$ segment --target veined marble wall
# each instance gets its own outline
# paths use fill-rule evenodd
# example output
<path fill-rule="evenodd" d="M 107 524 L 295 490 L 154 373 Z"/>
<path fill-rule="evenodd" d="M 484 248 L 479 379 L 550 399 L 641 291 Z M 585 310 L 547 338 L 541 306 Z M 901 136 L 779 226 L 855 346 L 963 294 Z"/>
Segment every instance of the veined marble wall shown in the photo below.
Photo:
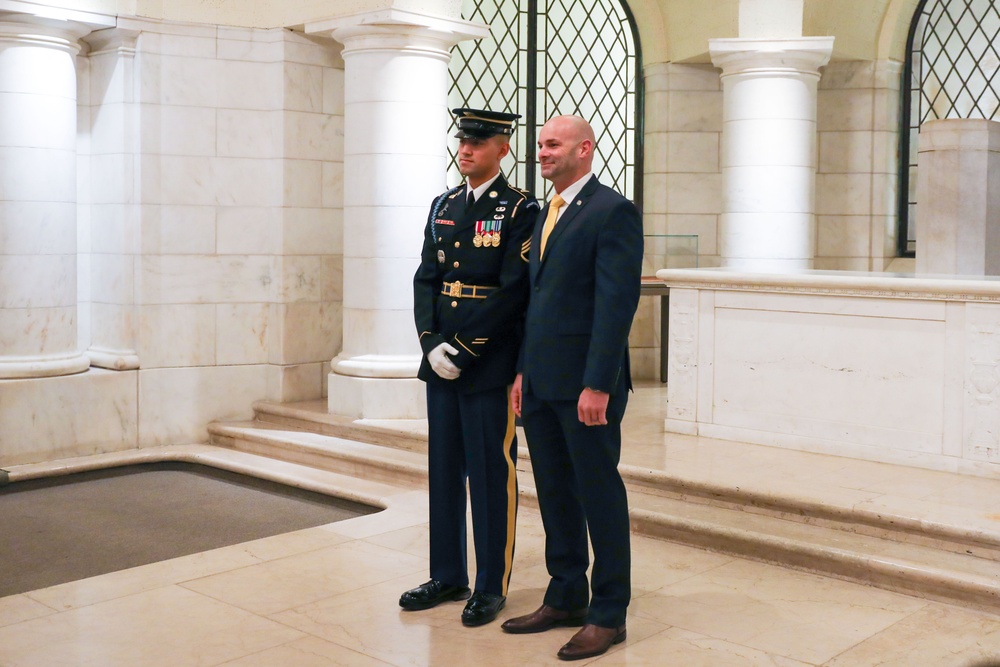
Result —
<path fill-rule="evenodd" d="M 255 30 L 118 18 L 117 28 L 94 31 L 84 39 L 89 47 L 78 58 L 78 191 L 79 343 L 99 369 L 64 378 L 0 382 L 4 429 L 0 436 L 0 466 L 110 450 L 206 440 L 206 424 L 217 419 L 250 418 L 254 400 L 302 400 L 322 397 L 328 364 L 341 348 L 343 101 L 343 65 L 337 43 L 282 29 Z M 32 409 L 13 411 L 29 397 Z"/>

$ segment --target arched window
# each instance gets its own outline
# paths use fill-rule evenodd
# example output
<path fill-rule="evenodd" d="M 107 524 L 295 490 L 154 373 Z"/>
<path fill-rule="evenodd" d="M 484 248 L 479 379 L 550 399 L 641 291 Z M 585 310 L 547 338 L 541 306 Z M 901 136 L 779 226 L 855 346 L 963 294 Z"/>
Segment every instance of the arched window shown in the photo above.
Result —
<path fill-rule="evenodd" d="M 902 117 L 904 125 L 900 151 L 901 165 L 899 196 L 899 214 L 898 255 L 913 256 L 917 240 L 918 204 L 916 200 L 917 158 L 920 125 L 929 120 L 948 118 L 1000 120 L 1000 8 L 996 0 L 921 0 L 911 22 L 903 82 L 904 88 Z"/>
<path fill-rule="evenodd" d="M 633 17 L 622 0 L 464 0 L 463 18 L 491 25 L 491 34 L 482 40 L 459 43 L 452 52 L 449 107 L 467 106 L 522 114 L 504 170 L 514 183 L 544 197 L 552 186 L 541 179 L 536 158 L 538 132 L 547 119 L 560 114 L 578 114 L 592 123 L 597 137 L 594 171 L 604 184 L 615 188 L 641 206 L 642 162 L 642 84 L 640 47 Z M 449 184 L 462 182 L 454 158 L 458 140 L 450 139 Z"/>

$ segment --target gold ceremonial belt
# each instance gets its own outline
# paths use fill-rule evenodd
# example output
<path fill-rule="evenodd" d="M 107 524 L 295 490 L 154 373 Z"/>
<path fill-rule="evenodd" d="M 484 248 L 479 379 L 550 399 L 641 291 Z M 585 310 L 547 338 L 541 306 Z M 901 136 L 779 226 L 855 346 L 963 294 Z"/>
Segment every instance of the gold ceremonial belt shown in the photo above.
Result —
<path fill-rule="evenodd" d="M 482 299 L 486 298 L 489 293 L 498 288 L 494 286 L 481 286 L 464 284 L 456 281 L 457 282 L 443 282 L 441 294 L 453 298 L 475 298 Z"/>

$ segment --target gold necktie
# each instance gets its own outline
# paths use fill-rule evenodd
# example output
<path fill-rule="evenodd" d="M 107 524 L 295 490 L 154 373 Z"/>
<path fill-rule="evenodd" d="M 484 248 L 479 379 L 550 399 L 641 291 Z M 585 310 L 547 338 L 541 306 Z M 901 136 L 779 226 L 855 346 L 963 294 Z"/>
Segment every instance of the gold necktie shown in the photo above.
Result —
<path fill-rule="evenodd" d="M 556 194 L 549 203 L 549 209 L 544 224 L 542 232 L 540 250 L 539 254 L 540 258 L 544 255 L 547 240 L 555 226 L 559 209 L 566 203 L 559 194 Z"/>

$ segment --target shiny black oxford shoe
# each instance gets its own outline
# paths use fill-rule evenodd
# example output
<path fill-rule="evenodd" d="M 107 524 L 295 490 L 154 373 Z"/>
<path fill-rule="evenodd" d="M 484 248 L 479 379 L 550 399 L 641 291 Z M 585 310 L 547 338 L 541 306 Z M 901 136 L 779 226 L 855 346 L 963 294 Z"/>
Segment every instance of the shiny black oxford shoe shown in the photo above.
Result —
<path fill-rule="evenodd" d="M 464 626 L 473 627 L 483 625 L 494 620 L 505 605 L 505 596 L 477 591 L 472 594 L 462 613 L 462 622 Z"/>
<path fill-rule="evenodd" d="M 470 597 L 470 589 L 466 586 L 453 586 L 433 579 L 404 593 L 400 597 L 399 604 L 404 610 L 411 611 L 426 610 L 444 602 L 464 600 Z"/>

